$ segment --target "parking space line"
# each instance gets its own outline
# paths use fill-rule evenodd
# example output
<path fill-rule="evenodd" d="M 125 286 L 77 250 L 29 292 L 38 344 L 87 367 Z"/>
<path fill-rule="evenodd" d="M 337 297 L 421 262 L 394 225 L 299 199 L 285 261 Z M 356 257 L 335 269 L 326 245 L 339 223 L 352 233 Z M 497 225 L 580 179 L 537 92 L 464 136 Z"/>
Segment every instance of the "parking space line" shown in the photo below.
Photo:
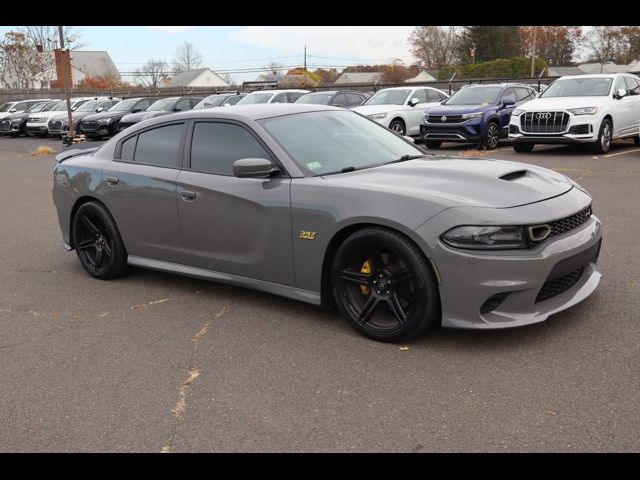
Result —
<path fill-rule="evenodd" d="M 627 153 L 640 152 L 640 148 L 638 149 L 626 150 L 624 151 L 606 155 L 604 155 L 604 158 L 614 157 L 615 156 L 627 154 Z"/>

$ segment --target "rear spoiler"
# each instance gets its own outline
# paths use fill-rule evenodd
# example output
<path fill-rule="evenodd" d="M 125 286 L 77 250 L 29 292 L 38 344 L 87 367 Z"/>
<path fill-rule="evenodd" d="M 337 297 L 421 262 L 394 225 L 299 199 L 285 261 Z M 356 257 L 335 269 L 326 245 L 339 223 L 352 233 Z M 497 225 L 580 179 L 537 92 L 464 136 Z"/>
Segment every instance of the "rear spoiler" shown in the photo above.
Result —
<path fill-rule="evenodd" d="M 92 148 L 82 149 L 76 148 L 64 151 L 60 153 L 55 156 L 56 163 L 60 163 L 69 158 L 81 155 L 89 154 L 95 152 L 100 147 L 94 147 Z"/>

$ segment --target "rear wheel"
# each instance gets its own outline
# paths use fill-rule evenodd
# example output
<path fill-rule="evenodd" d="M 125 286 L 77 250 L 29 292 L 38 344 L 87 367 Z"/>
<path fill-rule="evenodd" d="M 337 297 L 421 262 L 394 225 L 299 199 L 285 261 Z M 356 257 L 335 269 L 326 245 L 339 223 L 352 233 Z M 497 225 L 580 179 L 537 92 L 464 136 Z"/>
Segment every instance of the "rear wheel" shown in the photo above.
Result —
<path fill-rule="evenodd" d="M 354 328 L 366 336 L 375 340 L 389 342 L 407 340 L 440 323 L 441 317 L 437 286 L 433 272 L 419 249 L 405 237 L 388 229 L 373 227 L 359 230 L 346 239 L 337 251 L 332 264 L 332 288 L 334 297 L 340 311 Z"/>
<path fill-rule="evenodd" d="M 516 152 L 521 153 L 528 153 L 532 151 L 535 145 L 536 144 L 530 143 L 513 143 L 513 148 Z"/>
<path fill-rule="evenodd" d="M 405 125 L 403 121 L 399 119 L 395 119 L 389 124 L 389 129 L 402 136 L 406 135 L 406 129 Z"/>
<path fill-rule="evenodd" d="M 431 141 L 425 140 L 424 143 L 427 148 L 432 149 L 439 149 L 442 143 L 441 141 Z"/>
<path fill-rule="evenodd" d="M 94 277 L 101 279 L 108 279 L 117 277 L 125 273 L 127 265 L 127 254 L 123 243 L 114 220 L 105 207 L 96 202 L 87 202 L 78 209 L 74 218 L 73 229 L 73 241 L 79 260 L 87 272 Z"/>
<path fill-rule="evenodd" d="M 610 119 L 604 119 L 601 125 L 597 141 L 593 144 L 592 149 L 593 153 L 602 154 L 609 152 L 611 147 L 612 133 L 612 125 Z"/>

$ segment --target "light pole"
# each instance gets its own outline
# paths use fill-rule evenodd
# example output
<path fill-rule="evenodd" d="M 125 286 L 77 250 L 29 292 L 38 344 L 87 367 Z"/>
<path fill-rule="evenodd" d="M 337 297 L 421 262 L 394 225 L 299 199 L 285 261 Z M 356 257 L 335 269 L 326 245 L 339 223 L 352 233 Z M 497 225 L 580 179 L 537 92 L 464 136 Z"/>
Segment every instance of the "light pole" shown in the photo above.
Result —
<path fill-rule="evenodd" d="M 65 61 L 62 67 L 63 77 L 63 83 L 67 107 L 69 129 L 69 133 L 67 134 L 68 140 L 68 145 L 74 136 L 74 130 L 71 107 L 69 89 L 68 87 L 67 76 L 66 62 Z M 58 25 L 58 29 L 60 44 L 60 56 L 63 57 L 64 49 L 64 40 L 63 27 Z M 70 56 L 70 51 L 71 50 L 67 49 L 67 53 L 69 61 L 69 67 L 71 63 Z M 71 71 L 68 72 L 71 74 Z"/>
<path fill-rule="evenodd" d="M 534 75 L 535 67 L 536 45 L 536 40 L 537 28 L 535 25 L 533 28 L 533 48 L 532 52 L 531 69 L 531 76 L 533 79 Z"/>

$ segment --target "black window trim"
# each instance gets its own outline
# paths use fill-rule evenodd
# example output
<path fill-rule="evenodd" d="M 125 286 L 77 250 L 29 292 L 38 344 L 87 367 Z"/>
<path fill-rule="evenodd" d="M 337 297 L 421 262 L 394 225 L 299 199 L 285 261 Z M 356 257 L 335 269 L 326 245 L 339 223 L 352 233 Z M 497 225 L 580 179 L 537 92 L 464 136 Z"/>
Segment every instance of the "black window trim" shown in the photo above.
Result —
<path fill-rule="evenodd" d="M 155 124 L 143 129 L 138 130 L 134 133 L 125 137 L 118 141 L 114 151 L 114 161 L 116 162 L 140 165 L 177 170 L 182 170 L 183 166 L 186 132 L 188 131 L 190 122 L 186 119 L 181 121 L 170 121 L 165 123 Z M 137 148 L 138 138 L 140 134 L 159 128 L 171 126 L 174 125 L 183 125 L 183 131 L 178 150 L 175 167 L 170 166 L 145 163 L 135 161 L 135 155 Z M 131 161 L 121 159 L 122 144 L 135 136 L 136 138 L 136 144 L 134 148 L 133 160 Z"/>
<path fill-rule="evenodd" d="M 214 175 L 222 177 L 235 177 L 233 174 L 229 175 L 218 173 L 208 172 L 191 169 L 191 149 L 194 129 L 196 123 L 223 123 L 235 125 L 245 129 L 248 133 L 254 137 L 260 146 L 264 149 L 268 156 L 270 161 L 274 163 L 280 170 L 279 178 L 291 178 L 291 176 L 273 152 L 263 140 L 250 126 L 243 122 L 234 119 L 224 118 L 198 118 L 191 119 L 187 129 L 187 133 L 183 143 L 182 164 L 182 170 L 197 173 L 209 175 Z"/>

